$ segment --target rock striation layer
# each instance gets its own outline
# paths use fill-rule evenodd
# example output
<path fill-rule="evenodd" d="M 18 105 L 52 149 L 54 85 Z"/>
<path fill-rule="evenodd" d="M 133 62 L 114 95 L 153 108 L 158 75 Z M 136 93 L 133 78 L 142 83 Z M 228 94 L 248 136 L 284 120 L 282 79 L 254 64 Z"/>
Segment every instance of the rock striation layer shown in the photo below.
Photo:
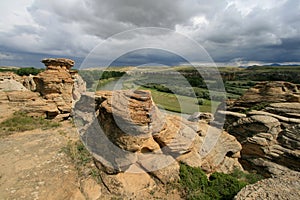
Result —
<path fill-rule="evenodd" d="M 71 68 L 75 62 L 69 59 L 64 59 L 58 58 L 60 59 L 45 59 L 41 61 L 46 65 L 46 70 L 38 74 L 34 79 L 36 86 L 36 91 L 40 93 L 44 99 L 46 99 L 47 103 L 54 104 L 56 105 L 58 114 L 63 114 L 71 112 L 72 104 L 72 93 L 74 81 L 70 72 L 70 68 Z"/>
<path fill-rule="evenodd" d="M 226 111 L 219 110 L 215 118 L 226 116 L 226 121 L 224 127 L 228 132 L 237 138 L 243 147 L 241 153 L 242 157 L 241 162 L 246 169 L 257 169 L 266 176 L 270 176 L 275 174 L 279 174 L 289 169 L 300 171 L 300 85 L 284 82 L 261 82 L 249 90 L 239 99 L 228 107 Z"/>
<path fill-rule="evenodd" d="M 171 182 L 179 179 L 179 161 L 194 167 L 200 167 L 208 173 L 216 171 L 223 172 L 229 172 L 236 168 L 242 169 L 238 161 L 240 153 L 241 146 L 234 137 L 223 131 L 211 126 L 204 120 L 197 122 L 191 122 L 178 116 L 166 114 L 162 113 L 153 102 L 150 91 L 139 90 L 135 91 L 129 90 L 119 91 L 100 91 L 91 96 L 93 94 L 88 94 L 82 95 L 81 99 L 76 103 L 74 111 L 75 121 L 77 125 L 83 141 L 95 157 L 97 165 L 106 172 L 103 176 L 102 180 L 116 193 L 129 191 L 124 187 L 128 184 L 135 184 L 138 180 L 130 178 L 135 177 L 139 179 L 143 177 L 145 181 L 148 180 L 147 184 L 152 185 L 154 180 L 164 183 Z M 141 175 L 132 175 L 132 173 L 137 173 Z M 123 180 L 127 180 L 126 185 Z"/>
<path fill-rule="evenodd" d="M 34 116 L 40 116 L 52 119 L 65 119 L 69 117 L 72 109 L 72 103 L 76 101 L 80 98 L 80 94 L 85 91 L 85 83 L 76 71 L 70 70 L 74 63 L 72 60 L 63 58 L 48 58 L 41 61 L 46 65 L 46 70 L 35 76 L 25 76 L 21 77 L 13 73 L 4 73 L 0 74 L 0 88 L 3 99 L 16 105 L 20 106 L 22 111 Z"/>

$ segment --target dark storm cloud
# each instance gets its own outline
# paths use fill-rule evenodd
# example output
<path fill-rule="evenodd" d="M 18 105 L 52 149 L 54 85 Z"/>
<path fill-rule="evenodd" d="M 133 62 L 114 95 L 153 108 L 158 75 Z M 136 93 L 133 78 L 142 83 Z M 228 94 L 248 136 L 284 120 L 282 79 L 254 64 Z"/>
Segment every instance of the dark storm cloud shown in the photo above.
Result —
<path fill-rule="evenodd" d="M 150 1 L 132 0 L 116 0 L 100 1 L 96 0 L 74 1 L 68 1 L 67 3 L 63 3 L 60 1 L 48 1 L 36 0 L 32 6 L 28 9 L 33 16 L 33 17 L 39 24 L 56 25 L 51 23 L 53 20 L 45 19 L 51 17 L 57 17 L 61 23 L 75 23 L 90 34 L 94 34 L 98 36 L 106 38 L 121 31 L 127 30 L 130 28 L 147 27 L 151 26 L 156 27 L 174 28 L 175 25 L 183 23 L 189 20 L 190 16 L 196 13 L 186 9 L 192 5 L 185 5 L 183 1 L 177 0 L 154 0 Z"/>
<path fill-rule="evenodd" d="M 139 27 L 150 26 L 168 27 L 171 28 L 178 23 L 181 23 L 186 20 L 186 15 L 183 11 L 180 6 L 180 0 L 163 0 L 165 1 L 157 0 L 148 1 L 134 0 L 126 0 L 128 1 L 121 0 L 99 1 L 94 0 L 92 4 L 94 5 L 94 14 L 100 17 L 107 16 L 112 20 Z"/>
<path fill-rule="evenodd" d="M 224 1 L 214 0 L 210 1 L 198 0 L 118 0 L 68 0 L 64 1 L 56 0 L 50 1 L 36 0 L 24 9 L 27 13 L 25 21 L 20 19 L 22 23 L 14 19 L 3 20 L 5 27 L 0 27 L 0 41 L 3 58 L 8 58 L 5 53 L 10 51 L 34 54 L 39 54 L 84 57 L 97 45 L 113 35 L 123 31 L 143 27 L 160 27 L 172 29 L 189 36 L 203 46 L 217 62 L 227 62 L 233 60 L 255 60 L 269 62 L 299 61 L 300 9 L 300 1 L 292 0 L 285 0 L 279 1 L 273 0 L 232 0 Z M 119 43 L 126 43 L 130 46 L 132 41 L 142 43 L 152 38 L 151 33 L 134 36 L 135 40 L 125 37 L 115 42 L 114 47 Z M 149 54 L 147 60 L 154 58 L 160 55 Z M 174 40 L 174 44 L 180 44 L 179 41 Z M 139 62 L 137 57 L 130 58 Z M 186 46 L 187 51 L 191 50 Z"/>
<path fill-rule="evenodd" d="M 257 60 L 269 62 L 286 61 L 299 61 L 299 59 L 296 55 L 295 50 L 297 51 L 297 45 L 300 32 L 300 19 L 299 12 L 300 8 L 299 1 L 288 0 L 283 4 L 274 8 L 266 9 L 255 7 L 247 14 L 243 13 L 234 5 L 229 6 L 228 8 L 216 14 L 214 19 L 210 21 L 210 24 L 203 29 L 205 30 L 196 30 L 199 34 L 195 34 L 199 41 L 203 43 L 214 58 L 218 61 L 226 61 L 239 57 L 243 58 L 246 60 Z M 296 44 L 291 46 L 287 44 Z"/>
<path fill-rule="evenodd" d="M 40 62 L 42 59 L 46 58 L 57 57 L 61 57 L 61 55 L 46 54 L 36 53 L 23 52 L 7 50 L 3 48 L 0 45 L 0 48 L 2 52 L 0 52 L 0 66 L 11 66 L 22 67 L 26 67 L 45 68 L 44 64 Z M 83 58 L 71 56 L 67 57 L 75 61 L 75 63 L 74 68 L 78 69 L 80 66 L 83 60 Z"/>
<path fill-rule="evenodd" d="M 159 64 L 162 65 L 168 65 L 173 66 L 178 65 L 181 63 L 185 63 L 189 62 L 187 61 L 183 58 L 182 57 L 171 52 L 159 49 L 139 49 L 128 53 L 121 56 L 112 62 L 110 66 L 132 66 L 149 65 L 151 66 Z"/>

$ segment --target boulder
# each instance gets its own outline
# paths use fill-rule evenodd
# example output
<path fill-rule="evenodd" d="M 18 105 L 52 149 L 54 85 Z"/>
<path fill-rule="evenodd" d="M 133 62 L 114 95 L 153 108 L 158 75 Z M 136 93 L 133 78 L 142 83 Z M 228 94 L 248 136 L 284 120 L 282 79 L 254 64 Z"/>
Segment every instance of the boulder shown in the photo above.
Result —
<path fill-rule="evenodd" d="M 0 91 L 27 91 L 27 88 L 25 87 L 19 82 L 15 80 L 11 79 L 5 79 L 2 81 L 0 81 Z"/>
<path fill-rule="evenodd" d="M 300 174 L 295 172 L 291 173 L 286 173 L 276 177 L 262 180 L 254 184 L 250 185 L 248 185 L 241 190 L 234 198 L 234 200 L 248 200 L 257 199 L 261 200 L 268 199 L 272 200 L 273 199 L 278 199 L 282 200 L 286 199 L 293 200 L 298 200 L 300 196 Z"/>
<path fill-rule="evenodd" d="M 71 113 L 72 107 L 72 102 L 76 101 L 80 98 L 80 94 L 85 91 L 85 84 L 81 77 L 74 71 L 70 70 L 74 63 L 72 60 L 63 58 L 49 58 L 41 60 L 46 65 L 46 70 L 40 73 L 36 76 L 33 79 L 36 85 L 34 86 L 36 87 L 35 91 L 41 94 L 42 98 L 47 100 L 47 103 L 56 105 L 58 111 L 57 114 L 57 118 L 67 118 L 66 115 Z"/>
<path fill-rule="evenodd" d="M 148 193 L 156 188 L 156 184 L 149 174 L 145 173 L 142 169 L 137 166 L 133 165 L 129 170 L 131 171 L 135 171 L 135 173 L 129 172 L 122 172 L 115 175 L 108 175 L 104 173 L 101 174 L 101 177 L 104 184 L 106 186 L 110 193 L 119 196 L 121 196 L 126 199 L 130 197 L 131 198 L 136 198 L 142 196 L 141 194 L 146 193 Z"/>
<path fill-rule="evenodd" d="M 117 91 L 99 91 L 94 94 L 86 93 L 81 96 L 80 100 L 76 102 L 74 110 L 75 123 L 77 124 L 82 140 L 95 158 L 98 167 L 105 172 L 103 176 L 107 184 L 116 185 L 111 189 L 115 193 L 133 192 L 125 186 L 132 177 L 134 182 L 129 184 L 134 184 L 139 183 L 134 177 L 140 179 L 145 178 L 145 184 L 151 184 L 155 180 L 163 184 L 179 180 L 179 165 L 181 161 L 193 167 L 202 167 L 207 173 L 211 173 L 215 171 L 230 172 L 235 168 L 243 169 L 238 162 L 238 158 L 240 154 L 241 146 L 235 138 L 227 133 L 215 127 L 210 126 L 206 121 L 192 122 L 178 116 L 162 113 L 153 102 L 150 91 L 139 90 L 135 91 L 127 90 L 121 90 Z M 144 182 L 135 187 L 144 188 Z M 128 173 L 143 173 L 139 175 L 132 175 Z M 125 178 L 127 181 L 125 185 Z"/>
<path fill-rule="evenodd" d="M 98 120 L 108 138 L 121 149 L 133 152 L 152 152 L 160 149 L 159 144 L 152 138 L 152 133 L 160 130 L 156 129 L 163 125 L 159 119 L 160 114 L 157 108 L 152 103 L 150 92 L 146 91 L 133 91 L 135 92 L 127 91 L 125 92 L 117 91 L 113 94 L 109 92 L 107 99 L 99 107 L 99 112 Z M 97 95 L 102 95 L 100 91 Z"/>
<path fill-rule="evenodd" d="M 22 111 L 26 112 L 29 116 L 34 116 L 43 117 L 48 119 L 52 119 L 56 117 L 59 113 L 59 111 L 54 103 L 48 102 L 43 99 L 40 98 L 35 101 L 27 102 L 26 101 L 25 107 L 23 107 Z"/>
<path fill-rule="evenodd" d="M 21 83 L 22 81 L 22 77 L 18 75 L 13 72 L 0 72 L 0 82 L 6 80 L 14 80 Z"/>

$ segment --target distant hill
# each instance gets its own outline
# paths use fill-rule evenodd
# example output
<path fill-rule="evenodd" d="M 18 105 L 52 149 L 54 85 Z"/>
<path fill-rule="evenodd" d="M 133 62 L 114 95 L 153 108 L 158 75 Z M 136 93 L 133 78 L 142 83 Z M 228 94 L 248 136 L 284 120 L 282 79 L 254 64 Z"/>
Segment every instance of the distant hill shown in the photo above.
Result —
<path fill-rule="evenodd" d="M 273 64 L 265 65 L 257 65 L 247 66 L 249 67 L 245 66 L 239 66 L 240 68 L 255 69 L 270 68 L 274 68 L 281 67 L 279 68 L 295 67 L 300 67 L 298 64 L 280 65 L 282 64 L 275 63 L 271 63 Z"/>
<path fill-rule="evenodd" d="M 0 66 L 0 69 L 3 70 L 17 69 L 21 68 L 20 67 L 12 66 Z"/>

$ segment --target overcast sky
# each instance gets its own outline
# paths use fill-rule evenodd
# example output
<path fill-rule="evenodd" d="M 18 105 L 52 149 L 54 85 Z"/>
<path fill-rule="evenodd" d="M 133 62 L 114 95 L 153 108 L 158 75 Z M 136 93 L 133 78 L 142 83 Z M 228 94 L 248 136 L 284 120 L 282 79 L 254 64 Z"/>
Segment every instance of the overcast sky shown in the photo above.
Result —
<path fill-rule="evenodd" d="M 288 62 L 300 62 L 300 0 L 294 0 L 196 0 L 62 0 L 25 0 L 19 1 L 1 0 L 0 5 L 1 18 L 0 23 L 0 65 L 35 66 L 42 66 L 39 62 L 43 57 L 66 57 L 75 59 L 78 64 L 96 47 L 100 49 L 102 44 L 112 37 L 110 41 L 111 45 L 98 58 L 99 65 L 110 53 L 119 54 L 118 49 L 132 49 L 132 43 L 139 43 L 139 47 L 149 47 L 151 41 L 160 42 L 162 50 L 148 49 L 143 49 L 139 51 L 127 52 L 128 56 L 120 55 L 119 62 L 125 65 L 145 64 L 146 63 L 179 64 L 183 61 L 170 53 L 168 47 L 181 49 L 182 54 L 191 54 L 198 50 L 186 45 L 180 47 L 181 42 L 172 32 L 186 36 L 204 48 L 216 63 L 234 63 L 238 65 L 253 62 L 279 63 Z M 161 33 L 141 32 L 130 32 L 132 30 L 144 27 L 156 27 L 170 29 Z M 208 61 L 194 55 L 192 62 L 199 63 Z M 129 31 L 130 35 L 124 35 L 123 31 Z"/>

